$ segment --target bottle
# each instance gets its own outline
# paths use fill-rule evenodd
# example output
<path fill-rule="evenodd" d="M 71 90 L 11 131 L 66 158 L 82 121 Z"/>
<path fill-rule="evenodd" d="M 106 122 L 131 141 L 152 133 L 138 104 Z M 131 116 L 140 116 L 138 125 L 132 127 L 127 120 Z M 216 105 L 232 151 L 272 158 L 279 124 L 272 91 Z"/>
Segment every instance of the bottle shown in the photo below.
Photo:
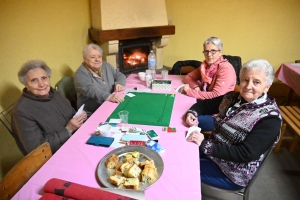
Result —
<path fill-rule="evenodd" d="M 156 71 L 156 57 L 154 52 L 152 51 L 154 50 L 151 50 L 148 56 L 148 67 L 151 71 L 152 79 L 155 79 Z"/>

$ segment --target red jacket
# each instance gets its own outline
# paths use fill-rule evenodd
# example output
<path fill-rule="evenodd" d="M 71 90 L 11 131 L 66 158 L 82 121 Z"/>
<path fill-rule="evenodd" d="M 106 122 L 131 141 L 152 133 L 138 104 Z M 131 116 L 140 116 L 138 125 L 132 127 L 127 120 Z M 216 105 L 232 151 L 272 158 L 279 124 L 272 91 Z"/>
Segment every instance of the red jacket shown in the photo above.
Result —
<path fill-rule="evenodd" d="M 235 87 L 236 83 L 236 76 L 235 71 L 232 65 L 225 59 L 224 61 L 220 62 L 218 68 L 216 72 L 212 78 L 212 80 L 211 84 L 210 84 L 207 92 L 201 91 L 197 91 L 193 89 L 197 86 L 201 86 L 202 85 L 200 72 L 200 67 L 199 67 L 185 76 L 184 81 L 185 84 L 189 84 L 190 88 L 187 92 L 186 94 L 189 96 L 194 97 L 201 100 L 208 99 L 209 99 L 223 95 L 230 91 L 233 91 Z"/>

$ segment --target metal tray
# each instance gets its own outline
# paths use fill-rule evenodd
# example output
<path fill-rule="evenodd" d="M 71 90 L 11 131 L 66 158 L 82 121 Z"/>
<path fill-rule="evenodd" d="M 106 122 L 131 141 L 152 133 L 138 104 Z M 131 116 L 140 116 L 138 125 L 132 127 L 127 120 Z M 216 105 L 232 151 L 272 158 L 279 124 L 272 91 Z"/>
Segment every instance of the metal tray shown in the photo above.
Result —
<path fill-rule="evenodd" d="M 148 188 L 152 185 L 159 179 L 162 174 L 164 169 L 164 165 L 163 161 L 161 157 L 158 153 L 147 147 L 139 146 L 124 146 L 126 147 L 121 147 L 114 150 L 105 155 L 101 160 L 98 166 L 97 170 L 97 174 L 99 179 L 104 186 L 108 188 L 116 188 L 118 187 L 110 183 L 109 178 L 111 173 L 110 169 L 106 168 L 105 163 L 109 157 L 113 154 L 115 154 L 119 156 L 119 158 L 121 158 L 127 153 L 137 151 L 140 153 L 140 157 L 139 161 L 142 162 L 146 160 L 153 160 L 157 169 L 157 179 L 152 183 L 146 183 L 140 182 L 139 190 L 144 190 Z"/>

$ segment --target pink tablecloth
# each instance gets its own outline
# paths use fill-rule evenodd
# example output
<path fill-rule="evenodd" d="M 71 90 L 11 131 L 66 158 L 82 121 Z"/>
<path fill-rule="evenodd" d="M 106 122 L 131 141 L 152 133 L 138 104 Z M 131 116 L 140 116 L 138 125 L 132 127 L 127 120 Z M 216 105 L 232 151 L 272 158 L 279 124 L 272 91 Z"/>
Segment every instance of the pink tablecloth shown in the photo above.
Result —
<path fill-rule="evenodd" d="M 154 126 L 131 125 L 134 126 L 149 129 L 153 129 L 161 136 L 159 143 L 167 150 L 161 156 L 164 162 L 164 170 L 160 179 L 153 185 L 144 192 L 147 200 L 171 199 L 175 200 L 192 199 L 201 199 L 200 173 L 198 145 L 193 144 L 185 141 L 185 135 L 188 128 L 182 123 L 182 116 L 196 100 L 192 98 L 177 93 L 174 104 L 170 126 L 177 129 L 177 133 L 169 133 L 162 131 L 162 127 Z M 39 199 L 44 193 L 42 189 L 45 183 L 52 178 L 57 178 L 92 187 L 98 188 L 102 186 L 97 176 L 97 167 L 102 157 L 103 157 L 114 148 L 105 148 L 85 144 L 88 139 L 94 132 L 99 123 L 105 121 L 110 114 L 118 105 L 110 102 L 105 102 L 85 123 L 52 157 L 22 188 L 12 199 Z M 126 88 L 131 88 L 135 87 L 142 88 L 146 88 L 145 83 L 140 81 L 137 75 L 133 74 L 127 78 L 127 83 Z M 174 88 L 182 84 L 181 77 L 169 75 L 172 80 L 172 91 L 158 91 L 161 93 L 174 93 Z"/>
<path fill-rule="evenodd" d="M 279 80 L 283 82 L 290 87 L 299 95 L 300 95 L 300 86 L 299 88 L 300 80 L 300 63 L 292 63 L 294 64 L 288 63 L 283 63 L 280 67 L 276 72 L 275 75 Z"/>

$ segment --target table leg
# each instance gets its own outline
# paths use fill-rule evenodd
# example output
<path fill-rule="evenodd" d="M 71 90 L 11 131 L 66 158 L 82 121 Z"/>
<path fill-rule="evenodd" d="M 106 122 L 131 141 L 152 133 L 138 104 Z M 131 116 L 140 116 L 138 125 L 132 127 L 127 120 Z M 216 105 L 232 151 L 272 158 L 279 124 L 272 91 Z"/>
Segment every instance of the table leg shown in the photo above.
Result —
<path fill-rule="evenodd" d="M 288 96 L 285 103 L 286 107 L 288 104 L 289 106 L 291 102 L 293 97 L 294 91 L 291 87 L 289 90 Z"/>

